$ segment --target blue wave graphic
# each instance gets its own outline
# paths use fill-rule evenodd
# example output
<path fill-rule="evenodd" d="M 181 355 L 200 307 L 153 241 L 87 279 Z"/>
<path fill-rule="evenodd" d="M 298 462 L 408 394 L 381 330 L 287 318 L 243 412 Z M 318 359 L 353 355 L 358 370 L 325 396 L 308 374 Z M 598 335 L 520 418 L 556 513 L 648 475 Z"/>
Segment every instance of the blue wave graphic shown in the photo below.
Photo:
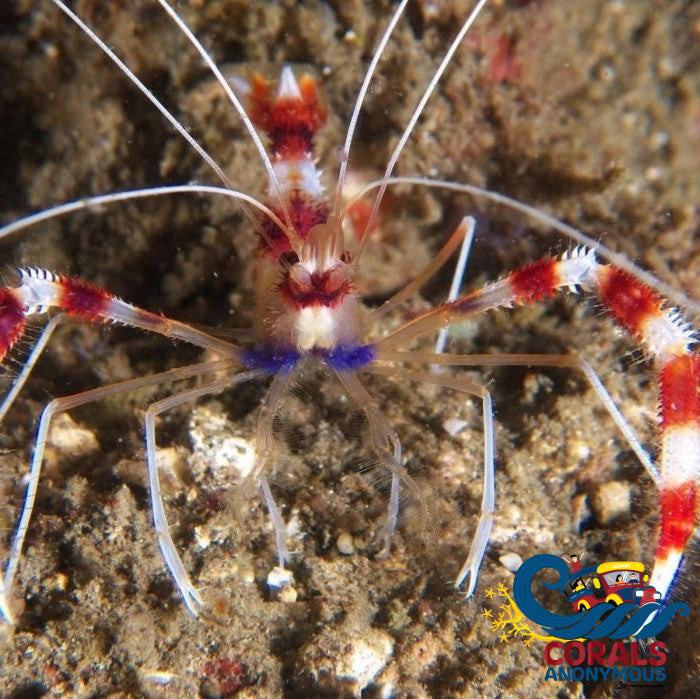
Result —
<path fill-rule="evenodd" d="M 516 604 L 527 618 L 541 626 L 562 628 L 572 625 L 585 616 L 585 612 L 565 616 L 548 611 L 533 598 L 532 591 L 532 583 L 536 574 L 545 569 L 554 569 L 558 574 L 558 580 L 554 583 L 541 582 L 545 587 L 555 590 L 561 590 L 567 585 L 570 576 L 568 565 L 559 557 L 549 554 L 538 554 L 526 560 L 519 568 L 514 578 L 513 593 Z"/>
<path fill-rule="evenodd" d="M 639 635 L 640 638 L 647 638 L 658 635 L 671 621 L 677 612 L 681 616 L 688 616 L 690 609 L 688 603 L 673 603 L 661 609 L 656 618 L 642 629 L 644 635 Z M 644 610 L 649 605 L 644 605 L 640 610 Z"/>
<path fill-rule="evenodd" d="M 562 639 L 571 640 L 581 638 L 596 639 L 605 638 L 620 639 L 630 637 L 648 638 L 656 635 L 668 625 L 677 612 L 684 617 L 690 612 L 687 603 L 675 603 L 665 607 L 658 603 L 650 603 L 640 607 L 628 601 L 617 606 L 606 603 L 598 604 L 590 609 L 576 614 L 564 615 L 551 612 L 543 607 L 532 595 L 532 585 L 535 575 L 545 569 L 554 569 L 558 574 L 558 580 L 554 583 L 541 582 L 546 588 L 560 591 L 569 583 L 569 568 L 563 560 L 550 554 L 539 554 L 525 561 L 516 573 L 513 588 L 515 602 L 526 617 L 543 628 L 548 633 Z"/>

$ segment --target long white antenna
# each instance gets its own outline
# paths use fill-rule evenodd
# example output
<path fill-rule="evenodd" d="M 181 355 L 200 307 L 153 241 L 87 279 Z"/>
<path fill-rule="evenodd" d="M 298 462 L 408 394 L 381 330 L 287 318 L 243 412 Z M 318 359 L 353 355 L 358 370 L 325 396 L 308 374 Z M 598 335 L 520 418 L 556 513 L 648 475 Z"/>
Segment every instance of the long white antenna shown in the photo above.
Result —
<path fill-rule="evenodd" d="M 170 185 L 117 192 L 83 198 L 46 209 L 13 222 L 0 228 L 0 240 L 19 231 L 24 230 L 39 223 L 78 211 L 90 209 L 109 204 L 144 198 L 185 193 L 210 194 L 222 195 L 248 204 L 256 208 L 271 219 L 277 225 L 282 227 L 282 223 L 273 211 L 250 195 L 228 188 L 205 185 L 191 184 L 193 185 Z"/>
<path fill-rule="evenodd" d="M 349 123 L 342 153 L 342 157 L 336 189 L 333 207 L 333 211 L 337 211 L 340 207 L 342 202 L 342 192 L 346 176 L 350 150 L 360 111 L 369 88 L 369 84 L 390 37 L 408 1 L 402 0 L 384 31 L 376 48 L 360 89 L 355 104 Z"/>
<path fill-rule="evenodd" d="M 448 49 L 414 111 L 403 133 L 388 162 L 383 179 L 385 183 L 393 172 L 396 163 L 404 147 L 434 90 L 464 37 L 488 0 L 479 0 L 476 5 L 463 24 L 460 30 Z M 374 223 L 383 197 L 386 189 L 386 184 L 382 184 L 375 199 L 371 214 L 366 224 L 355 258 L 355 265 L 359 257 L 368 233 Z"/>
<path fill-rule="evenodd" d="M 222 169 L 204 149 L 187 131 L 174 116 L 145 85 L 112 50 L 86 23 L 60 0 L 51 1 L 72 20 L 105 54 L 119 69 L 141 92 L 173 127 L 213 170 L 226 187 L 234 189 L 232 184 Z"/>
<path fill-rule="evenodd" d="M 294 231 L 289 210 L 278 179 L 265 148 L 253 124 L 240 101 L 233 91 L 229 83 L 222 74 L 220 70 L 201 43 L 181 18 L 165 0 L 157 0 L 198 52 L 223 88 L 229 99 L 240 116 L 254 143 L 260 155 L 273 187 L 289 230 Z"/>
<path fill-rule="evenodd" d="M 472 185 L 424 177 L 401 176 L 380 179 L 367 184 L 352 200 L 345 204 L 340 216 L 342 220 L 351 206 L 371 190 L 401 184 L 416 185 L 433 188 L 445 189 L 468 194 L 480 198 L 489 200 L 513 210 L 523 213 L 529 218 L 558 231 L 569 238 L 587 247 L 595 249 L 596 255 L 626 271 L 689 313 L 700 316 L 700 303 L 628 260 L 624 255 L 609 248 L 577 229 L 536 208 L 505 195 Z"/>

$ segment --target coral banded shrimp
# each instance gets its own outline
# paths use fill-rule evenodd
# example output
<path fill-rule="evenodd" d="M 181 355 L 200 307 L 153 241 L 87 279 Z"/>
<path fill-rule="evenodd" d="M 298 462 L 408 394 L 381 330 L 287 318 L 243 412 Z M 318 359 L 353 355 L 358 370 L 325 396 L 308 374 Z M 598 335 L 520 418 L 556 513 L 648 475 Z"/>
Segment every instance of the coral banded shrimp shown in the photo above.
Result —
<path fill-rule="evenodd" d="M 56 413 L 130 390 L 192 378 L 203 379 L 201 384 L 152 403 L 146 413 L 147 460 L 154 521 L 163 558 L 188 609 L 197 615 L 205 604 L 170 537 L 161 495 L 156 460 L 156 418 L 169 409 L 265 376 L 273 377 L 256 422 L 256 461 L 240 492 L 259 490 L 272 522 L 281 568 L 289 562 L 283 518 L 274 500 L 267 473 L 271 466 L 274 416 L 297 368 L 308 360 L 322 363 L 340 380 L 346 395 L 367 417 L 373 456 L 389 477 L 389 503 L 382 537 L 388 551 L 398 522 L 400 495 L 405 492 L 425 510 L 423 490 L 405 469 L 399 437 L 358 374 L 392 375 L 404 383 L 421 382 L 475 396 L 483 402 L 483 500 L 471 547 L 455 582 L 472 595 L 493 523 L 495 509 L 493 420 L 490 394 L 484 386 L 463 376 L 428 371 L 433 364 L 445 367 L 515 365 L 568 367 L 583 372 L 596 394 L 660 488 L 661 529 L 651 583 L 665 594 L 669 590 L 695 526 L 700 369 L 691 328 L 638 273 L 605 263 L 606 255 L 622 265 L 625 258 L 584 247 L 522 266 L 501 279 L 422 313 L 388 332 L 379 332 L 373 324 L 422 287 L 458 248 L 469 227 L 461 222 L 437 255 L 409 284 L 376 308 L 366 309 L 355 291 L 355 267 L 361 265 L 365 235 L 347 241 L 340 224 L 346 210 L 340 185 L 323 194 L 314 160 L 313 139 L 326 114 L 316 99 L 315 82 L 284 68 L 276 88 L 254 80 L 240 117 L 252 119 L 249 136 L 257 139 L 255 127 L 266 135 L 272 157 L 266 162 L 271 191 L 264 203 L 237 190 L 184 184 L 180 189 L 238 199 L 250 213 L 258 239 L 254 339 L 246 345 L 131 305 L 81 279 L 27 266 L 20 273 L 19 282 L 2 290 L 2 346 L 5 354 L 22 338 L 27 322 L 51 308 L 87 322 L 125 324 L 190 344 L 216 356 L 182 368 L 164 369 L 159 375 L 134 378 L 55 401 L 42 414 L 25 505 L 4 576 L 6 595 L 11 595 L 37 488 L 49 422 Z M 661 397 L 661 451 L 658 472 L 586 362 L 571 355 L 458 355 L 406 350 L 419 338 L 493 309 L 539 302 L 564 290 L 592 292 L 615 321 L 632 336 L 656 365 Z M 372 184 L 371 192 L 400 184 L 432 185 L 430 178 L 392 177 L 394 165 L 424 108 L 419 104 L 388 162 L 384 178 Z M 567 235 L 572 231 L 533 211 L 521 209 Z M 462 27 L 465 35 L 484 4 L 479 2 Z M 6 234 L 37 221 L 26 219 L 4 229 Z M 478 190 L 447 183 L 445 187 L 478 195 Z M 234 102 L 239 99 L 223 79 L 220 84 Z M 109 203 L 109 199 L 92 198 L 90 206 Z M 421 94 L 427 103 L 435 84 Z M 400 21 L 404 2 L 391 18 Z M 214 166 L 227 186 L 229 177 Z M 444 54 L 445 68 L 453 56 Z"/>

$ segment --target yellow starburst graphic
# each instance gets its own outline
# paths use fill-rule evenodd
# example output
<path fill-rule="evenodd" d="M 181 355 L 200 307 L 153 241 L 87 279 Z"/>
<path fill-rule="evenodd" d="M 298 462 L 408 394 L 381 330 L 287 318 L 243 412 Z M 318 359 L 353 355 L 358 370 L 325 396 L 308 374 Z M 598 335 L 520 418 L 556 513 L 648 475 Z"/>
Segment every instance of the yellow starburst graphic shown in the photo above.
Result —
<path fill-rule="evenodd" d="M 486 590 L 486 599 L 494 599 L 495 594 L 506 601 L 499 606 L 500 614 L 494 619 L 492 610 L 484 608 L 482 616 L 491 620 L 491 628 L 496 633 L 500 632 L 499 637 L 503 644 L 512 638 L 520 637 L 528 648 L 533 639 L 537 639 L 547 642 L 554 640 L 562 640 L 552 636 L 545 636 L 535 631 L 531 626 L 529 620 L 523 615 L 510 595 L 508 589 L 503 583 L 499 583 L 497 594 L 491 589 Z"/>

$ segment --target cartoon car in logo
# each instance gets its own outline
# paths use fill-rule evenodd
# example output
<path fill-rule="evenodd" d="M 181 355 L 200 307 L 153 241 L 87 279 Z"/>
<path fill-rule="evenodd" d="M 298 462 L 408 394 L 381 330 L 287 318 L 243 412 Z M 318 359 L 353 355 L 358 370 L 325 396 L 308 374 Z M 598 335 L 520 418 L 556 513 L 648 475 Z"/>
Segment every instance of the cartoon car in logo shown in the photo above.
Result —
<path fill-rule="evenodd" d="M 616 606 L 629 601 L 639 606 L 652 602 L 660 602 L 661 594 L 652 586 L 646 584 L 649 578 L 648 574 L 644 574 L 644 565 L 638 562 L 622 561 L 615 561 L 588 567 L 575 572 L 571 577 L 569 585 L 573 592 L 567 596 L 576 612 L 584 611 L 596 605 L 604 602 Z M 584 581 L 585 575 L 592 575 L 592 580 Z"/>

